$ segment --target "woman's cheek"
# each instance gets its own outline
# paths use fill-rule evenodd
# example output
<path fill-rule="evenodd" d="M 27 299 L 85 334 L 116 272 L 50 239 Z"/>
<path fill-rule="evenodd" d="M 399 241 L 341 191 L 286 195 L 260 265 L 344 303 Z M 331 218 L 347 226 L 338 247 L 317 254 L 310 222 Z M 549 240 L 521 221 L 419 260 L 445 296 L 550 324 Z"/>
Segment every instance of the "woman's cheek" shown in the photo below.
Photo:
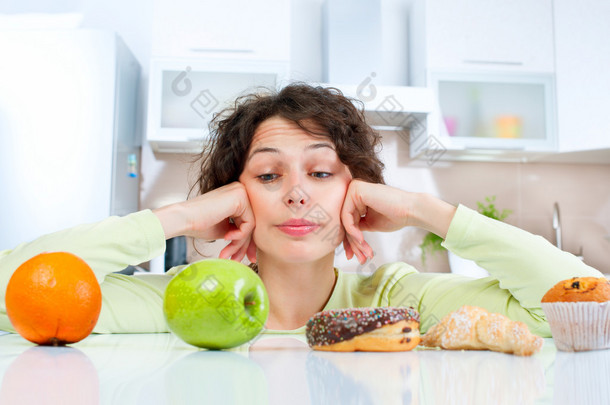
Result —
<path fill-rule="evenodd" d="M 327 205 L 327 211 L 330 217 L 324 230 L 324 239 L 328 241 L 335 247 L 341 244 L 344 238 L 345 233 L 345 229 L 342 222 L 341 217 L 341 210 L 343 203 L 343 199 L 332 202 L 332 207 Z"/>
<path fill-rule="evenodd" d="M 259 248 L 261 247 L 260 241 L 264 240 L 264 238 L 260 238 L 258 228 L 255 227 L 253 232 L 252 235 L 252 239 L 255 245 Z"/>

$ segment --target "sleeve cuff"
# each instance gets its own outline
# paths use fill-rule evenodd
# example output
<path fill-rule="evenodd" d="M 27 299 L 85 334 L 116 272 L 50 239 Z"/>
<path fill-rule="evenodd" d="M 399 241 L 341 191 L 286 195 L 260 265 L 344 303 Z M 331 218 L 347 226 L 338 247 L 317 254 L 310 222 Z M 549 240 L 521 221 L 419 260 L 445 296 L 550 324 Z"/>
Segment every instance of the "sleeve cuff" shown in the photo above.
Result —
<path fill-rule="evenodd" d="M 150 260 L 151 259 L 164 253 L 166 247 L 165 244 L 165 234 L 161 224 L 157 216 L 149 209 L 147 209 L 131 214 L 133 220 L 137 223 L 146 239 L 149 250 L 148 255 Z"/>
<path fill-rule="evenodd" d="M 448 250 L 453 250 L 459 248 L 460 244 L 468 236 L 469 226 L 477 212 L 459 203 L 450 225 L 445 240 L 440 244 Z"/>

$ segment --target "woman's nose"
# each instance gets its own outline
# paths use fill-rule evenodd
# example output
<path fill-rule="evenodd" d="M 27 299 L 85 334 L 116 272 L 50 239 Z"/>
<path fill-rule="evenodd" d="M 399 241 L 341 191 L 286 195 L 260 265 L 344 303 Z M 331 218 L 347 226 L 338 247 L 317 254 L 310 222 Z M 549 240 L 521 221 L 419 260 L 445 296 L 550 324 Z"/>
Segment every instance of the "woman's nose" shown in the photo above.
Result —
<path fill-rule="evenodd" d="M 309 197 L 303 188 L 298 185 L 293 186 L 289 191 L 284 197 L 284 201 L 286 205 L 290 208 L 296 209 L 297 208 L 306 205 Z"/>

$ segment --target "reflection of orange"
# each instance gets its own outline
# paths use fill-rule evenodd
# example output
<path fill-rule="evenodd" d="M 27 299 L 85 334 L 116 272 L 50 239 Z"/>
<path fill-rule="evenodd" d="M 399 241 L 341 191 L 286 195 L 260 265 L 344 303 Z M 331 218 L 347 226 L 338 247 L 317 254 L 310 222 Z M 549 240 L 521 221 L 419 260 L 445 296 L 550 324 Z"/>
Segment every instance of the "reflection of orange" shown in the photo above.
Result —
<path fill-rule="evenodd" d="M 25 338 L 35 343 L 43 345 L 59 345 L 76 342 L 88 336 L 94 328 L 101 310 L 101 290 L 93 272 L 86 262 L 71 253 L 62 252 L 40 254 L 23 263 L 14 273 L 8 283 L 5 298 L 7 315 L 16 331 Z"/>
<path fill-rule="evenodd" d="M 2 385 L 0 393 L 0 403 L 25 405 L 32 404 L 60 404 L 64 405 L 81 404 L 99 404 L 99 380 L 97 372 L 91 361 L 84 353 L 73 347 L 37 347 L 30 348 L 14 360 L 8 368 L 2 380 Z"/>

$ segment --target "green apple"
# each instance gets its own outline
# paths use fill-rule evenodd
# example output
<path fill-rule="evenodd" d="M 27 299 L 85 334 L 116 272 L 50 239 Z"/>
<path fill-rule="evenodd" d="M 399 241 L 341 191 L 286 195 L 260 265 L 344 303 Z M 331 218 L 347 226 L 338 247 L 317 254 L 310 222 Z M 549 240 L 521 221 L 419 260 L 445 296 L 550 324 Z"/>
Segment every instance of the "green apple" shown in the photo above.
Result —
<path fill-rule="evenodd" d="M 207 259 L 192 264 L 186 267 L 171 280 L 165 291 L 163 307 L 165 318 L 171 331 L 187 343 L 198 347 L 212 349 L 225 349 L 238 346 L 252 339 L 260 333 L 268 316 L 269 308 L 268 296 L 262 281 L 256 273 L 248 267 L 236 261 L 224 259 Z"/>

